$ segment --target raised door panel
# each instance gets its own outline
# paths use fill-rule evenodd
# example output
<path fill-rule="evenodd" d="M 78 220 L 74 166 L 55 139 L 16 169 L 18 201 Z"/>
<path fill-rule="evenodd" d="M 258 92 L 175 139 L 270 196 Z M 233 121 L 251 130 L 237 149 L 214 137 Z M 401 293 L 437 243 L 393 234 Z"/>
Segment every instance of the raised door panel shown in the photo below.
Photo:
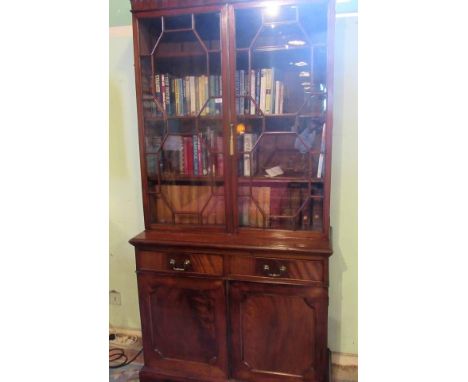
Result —
<path fill-rule="evenodd" d="M 138 277 L 144 346 L 145 365 L 155 372 L 174 377 L 182 376 L 217 381 L 227 377 L 226 336 L 226 318 L 225 289 L 222 281 L 158 276 L 148 273 L 140 273 Z"/>
<path fill-rule="evenodd" d="M 323 382 L 325 377 L 326 349 L 326 320 L 327 294 L 325 289 L 291 286 L 234 282 L 230 290 L 231 300 L 231 313 L 233 357 L 233 378 L 247 381 L 272 382 L 300 381 L 315 382 Z"/>

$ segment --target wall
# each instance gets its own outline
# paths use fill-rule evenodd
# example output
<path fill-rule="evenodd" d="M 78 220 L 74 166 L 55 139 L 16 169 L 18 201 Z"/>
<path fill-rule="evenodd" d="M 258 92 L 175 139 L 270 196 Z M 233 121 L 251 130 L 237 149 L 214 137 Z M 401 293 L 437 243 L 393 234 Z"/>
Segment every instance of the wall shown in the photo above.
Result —
<path fill-rule="evenodd" d="M 335 34 L 335 66 L 334 123 L 332 157 L 331 224 L 333 228 L 333 243 L 334 253 L 330 260 L 329 348 L 335 351 L 358 354 L 358 317 L 357 313 L 358 295 L 357 287 L 358 279 L 357 227 L 358 223 L 357 200 L 357 169 L 358 149 L 357 140 L 358 136 L 357 113 L 357 16 L 347 18 L 337 18 Z"/>
<path fill-rule="evenodd" d="M 133 329 L 140 328 L 133 247 L 128 243 L 129 239 L 144 229 L 141 196 L 136 119 L 136 107 L 133 62 L 133 50 L 130 24 L 129 1 L 112 0 L 110 4 L 109 76 L 110 108 L 110 231 L 110 288 L 121 292 L 122 306 L 110 305 L 110 322 L 112 326 Z M 335 121 L 333 139 L 332 203 L 331 218 L 333 233 L 334 254 L 330 261 L 329 346 L 332 351 L 358 354 L 357 336 L 357 139 L 357 17 L 337 18 L 335 50 Z"/>
<path fill-rule="evenodd" d="M 111 28 L 110 33 L 109 56 L 109 97 L 110 101 L 109 116 L 110 123 L 109 138 L 110 166 L 109 171 L 110 205 L 109 241 L 110 289 L 115 289 L 121 293 L 121 305 L 110 305 L 110 325 L 127 328 L 140 328 L 133 248 L 128 242 L 129 239 L 144 230 L 142 205 L 141 186 L 138 151 L 136 102 L 133 63 L 132 31 L 129 26 Z"/>

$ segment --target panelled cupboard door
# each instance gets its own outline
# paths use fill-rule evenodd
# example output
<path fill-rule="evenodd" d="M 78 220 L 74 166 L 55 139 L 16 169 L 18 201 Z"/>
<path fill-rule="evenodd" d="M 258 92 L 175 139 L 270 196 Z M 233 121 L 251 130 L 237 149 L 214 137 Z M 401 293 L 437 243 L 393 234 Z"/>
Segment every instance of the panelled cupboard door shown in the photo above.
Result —
<path fill-rule="evenodd" d="M 318 382 L 325 382 L 326 349 L 327 291 L 321 288 L 240 282 L 232 282 L 230 291 L 232 338 L 232 367 L 233 377 L 242 381 L 269 382 L 291 382 L 295 381 Z"/>
<path fill-rule="evenodd" d="M 141 272 L 138 276 L 139 295 L 142 324 L 145 365 L 155 371 L 176 377 L 180 376 L 215 381 L 224 380 L 227 376 L 226 337 L 226 312 L 225 289 L 222 280 L 216 280 L 155 276 L 154 274 Z"/>

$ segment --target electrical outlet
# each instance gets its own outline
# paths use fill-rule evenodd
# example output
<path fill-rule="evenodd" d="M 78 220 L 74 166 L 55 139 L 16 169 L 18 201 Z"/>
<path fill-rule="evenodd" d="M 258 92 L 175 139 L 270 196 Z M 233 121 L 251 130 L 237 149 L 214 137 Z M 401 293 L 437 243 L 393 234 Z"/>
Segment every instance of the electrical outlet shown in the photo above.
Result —
<path fill-rule="evenodd" d="M 113 305 L 121 305 L 121 295 L 118 291 L 112 290 L 111 289 L 109 296 L 109 303 Z"/>

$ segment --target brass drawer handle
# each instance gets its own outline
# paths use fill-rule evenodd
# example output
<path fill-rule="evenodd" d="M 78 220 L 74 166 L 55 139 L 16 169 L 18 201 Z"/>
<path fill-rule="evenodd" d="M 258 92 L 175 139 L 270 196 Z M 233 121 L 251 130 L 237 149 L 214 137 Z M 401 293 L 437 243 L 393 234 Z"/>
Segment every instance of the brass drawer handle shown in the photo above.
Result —
<path fill-rule="evenodd" d="M 265 264 L 263 267 L 264 272 L 267 276 L 272 277 L 280 277 L 284 275 L 284 274 L 287 270 L 286 266 L 282 265 L 279 268 L 279 273 L 274 273 L 270 272 L 270 268 L 268 264 Z"/>
<path fill-rule="evenodd" d="M 170 265 L 172 265 L 172 270 L 177 271 L 186 271 L 189 266 L 191 263 L 189 259 L 184 260 L 183 265 L 184 266 L 180 267 L 176 266 L 176 260 L 172 258 L 171 258 L 169 262 Z"/>

